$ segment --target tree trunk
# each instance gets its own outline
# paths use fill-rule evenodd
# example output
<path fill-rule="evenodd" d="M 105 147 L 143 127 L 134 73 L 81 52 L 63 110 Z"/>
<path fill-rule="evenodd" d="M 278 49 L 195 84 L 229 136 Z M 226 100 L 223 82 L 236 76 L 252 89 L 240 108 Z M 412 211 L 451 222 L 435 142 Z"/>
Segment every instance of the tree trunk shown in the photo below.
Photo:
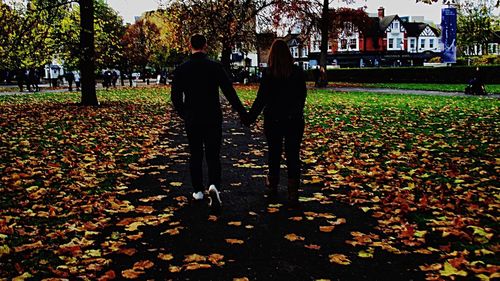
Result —
<path fill-rule="evenodd" d="M 230 74 L 231 60 L 232 47 L 228 44 L 224 44 L 223 47 L 221 55 L 221 63 L 226 71 Z"/>
<path fill-rule="evenodd" d="M 328 83 L 326 70 L 327 62 L 328 49 L 329 29 L 329 0 L 324 0 L 323 2 L 322 13 L 320 21 L 321 42 L 320 51 L 320 59 L 319 63 L 320 67 L 320 75 L 317 87 L 326 87 Z"/>
<path fill-rule="evenodd" d="M 80 6 L 81 25 L 80 42 L 80 46 L 82 55 L 80 64 L 81 76 L 81 89 L 82 93 L 81 100 L 81 105 L 90 106 L 100 105 L 97 99 L 95 83 L 95 57 L 94 34 L 94 0 L 79 0 Z"/>

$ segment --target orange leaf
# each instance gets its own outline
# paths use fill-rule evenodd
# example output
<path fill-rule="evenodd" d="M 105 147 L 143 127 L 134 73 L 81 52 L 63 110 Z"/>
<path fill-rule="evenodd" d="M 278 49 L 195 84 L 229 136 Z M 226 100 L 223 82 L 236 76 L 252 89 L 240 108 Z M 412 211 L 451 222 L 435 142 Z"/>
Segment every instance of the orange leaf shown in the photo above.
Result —
<path fill-rule="evenodd" d="M 295 235 L 297 234 L 291 233 L 293 234 L 288 234 L 284 236 L 286 239 L 293 242 L 294 241 L 303 241 L 306 239 L 303 237 Z"/>
<path fill-rule="evenodd" d="M 97 280 L 99 281 L 103 281 L 112 280 L 116 278 L 116 275 L 114 271 L 112 270 L 107 271 L 103 276 L 102 276 Z"/>
<path fill-rule="evenodd" d="M 313 244 L 309 244 L 311 245 L 305 245 L 306 248 L 313 250 L 320 250 L 321 246 Z"/>
<path fill-rule="evenodd" d="M 174 258 L 172 254 L 167 254 L 159 253 L 158 256 L 158 258 L 162 260 L 169 261 L 173 259 Z"/>
<path fill-rule="evenodd" d="M 14 247 L 15 252 L 22 252 L 22 251 L 35 249 L 43 247 L 43 245 L 41 241 L 37 241 L 37 242 L 29 244 L 21 245 L 23 246 Z"/>
<path fill-rule="evenodd" d="M 148 260 L 144 260 L 142 261 L 141 261 L 134 263 L 133 269 L 136 270 L 143 270 L 151 268 L 155 265 L 154 264 L 152 261 Z"/>
<path fill-rule="evenodd" d="M 230 244 L 243 244 L 244 242 L 244 241 L 237 239 L 225 239 L 226 242 Z"/>
<path fill-rule="evenodd" d="M 336 263 L 342 265 L 349 265 L 351 262 L 345 255 L 341 254 L 331 254 L 330 256 L 329 254 L 330 262 L 332 263 Z"/>
<path fill-rule="evenodd" d="M 321 226 L 319 227 L 321 232 L 332 232 L 335 227 L 336 226 Z"/>
<path fill-rule="evenodd" d="M 206 257 L 201 255 L 196 254 L 192 254 L 190 255 L 186 255 L 184 261 L 186 263 L 198 262 L 202 262 L 206 261 Z"/>
<path fill-rule="evenodd" d="M 143 271 L 136 271 L 133 269 L 122 270 L 122 276 L 128 279 L 134 279 L 138 278 L 141 274 L 145 274 L 144 273 Z"/>

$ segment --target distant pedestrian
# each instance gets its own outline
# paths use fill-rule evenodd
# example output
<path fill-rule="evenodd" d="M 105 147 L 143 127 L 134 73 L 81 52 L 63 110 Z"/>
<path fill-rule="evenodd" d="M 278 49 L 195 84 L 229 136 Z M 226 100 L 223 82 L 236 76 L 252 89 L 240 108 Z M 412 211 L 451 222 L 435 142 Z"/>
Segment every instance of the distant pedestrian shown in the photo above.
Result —
<path fill-rule="evenodd" d="M 58 86 L 57 80 L 59 79 L 59 67 L 57 66 L 51 66 L 50 69 L 50 80 L 52 83 L 52 87 L 54 87 L 54 88 Z"/>
<path fill-rule="evenodd" d="M 35 92 L 39 92 L 40 90 L 38 83 L 39 85 L 39 77 L 38 70 L 34 68 L 33 68 L 29 70 L 28 77 L 29 82 L 33 88 Z"/>
<path fill-rule="evenodd" d="M 319 86 L 320 78 L 320 70 L 318 66 L 315 66 L 317 67 L 313 70 L 313 74 L 315 83 L 315 87 L 318 87 Z"/>
<path fill-rule="evenodd" d="M 288 196 L 291 207 L 298 207 L 298 190 L 300 185 L 301 165 L 299 154 L 304 130 L 304 118 L 303 114 L 307 91 L 303 70 L 299 67 L 294 65 L 293 58 L 286 42 L 282 40 L 277 40 L 272 44 L 269 56 L 269 67 L 261 81 L 256 98 L 248 115 L 248 119 L 243 122 L 246 126 L 254 122 L 264 109 L 264 133 L 267 140 L 269 173 L 267 177 L 266 184 L 272 196 L 276 194 L 280 176 L 280 165 L 283 147 L 285 153 L 288 172 Z"/>
<path fill-rule="evenodd" d="M 28 92 L 31 92 L 31 82 L 29 76 L 29 70 L 24 70 L 24 80 L 26 84 L 26 89 L 27 87 Z"/>
<path fill-rule="evenodd" d="M 23 92 L 24 90 L 24 84 L 26 79 L 25 70 L 21 69 L 19 69 L 16 76 L 18 85 L 20 92 Z"/>
<path fill-rule="evenodd" d="M 79 71 L 75 71 L 73 72 L 74 76 L 75 84 L 77 92 L 78 91 L 80 91 L 80 75 Z"/>
<path fill-rule="evenodd" d="M 71 93 L 72 89 L 73 83 L 75 79 L 74 74 L 72 71 L 70 71 L 66 73 L 65 77 L 68 83 L 68 89 Z"/>
<path fill-rule="evenodd" d="M 113 69 L 112 76 L 112 82 L 113 88 L 116 88 L 117 81 L 119 76 L 118 77 L 118 73 L 114 70 Z"/>
<path fill-rule="evenodd" d="M 103 82 L 103 86 L 107 91 L 111 85 L 112 78 L 112 74 L 110 70 L 106 70 L 104 73 Z"/>

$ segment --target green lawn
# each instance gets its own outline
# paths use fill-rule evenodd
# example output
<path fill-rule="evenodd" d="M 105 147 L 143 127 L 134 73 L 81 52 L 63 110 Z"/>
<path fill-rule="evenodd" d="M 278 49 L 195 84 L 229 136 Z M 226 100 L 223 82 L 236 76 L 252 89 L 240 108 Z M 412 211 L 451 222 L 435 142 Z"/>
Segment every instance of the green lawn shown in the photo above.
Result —
<path fill-rule="evenodd" d="M 448 92 L 463 92 L 467 84 L 435 84 L 413 83 L 360 83 L 352 84 L 352 85 L 358 87 L 388 88 L 393 89 L 423 90 L 443 91 Z M 493 94 L 500 94 L 500 84 L 490 84 L 486 86 L 487 92 Z M 341 85 L 347 86 L 351 85 L 349 84 L 349 83 Z"/>
<path fill-rule="evenodd" d="M 439 263 L 420 267 L 431 276 L 475 276 L 486 280 L 498 271 L 498 216 L 500 197 L 498 190 L 498 171 L 500 155 L 500 100 L 487 98 L 373 94 L 369 93 L 336 93 L 325 90 L 313 90 L 308 93 L 306 109 L 306 127 L 302 150 L 305 185 L 320 185 L 321 191 L 312 200 L 332 199 L 355 206 L 377 221 L 376 229 L 383 235 L 370 235 L 370 240 L 353 241 L 367 253 L 381 250 L 396 254 L 411 253 L 439 257 Z M 0 265 L 12 253 L 25 254 L 22 267 L 47 270 L 47 265 L 62 265 L 61 270 L 73 266 L 83 253 L 89 258 L 90 252 L 70 252 L 75 243 L 84 244 L 99 232 L 88 227 L 106 222 L 113 213 L 102 210 L 130 208 L 123 202 L 117 202 L 113 197 L 142 172 L 140 166 L 156 155 L 169 155 L 169 144 L 156 145 L 172 122 L 168 88 L 142 88 L 138 89 L 99 91 L 100 107 L 78 107 L 79 93 L 36 94 L 17 96 L 0 96 Z M 255 97 L 256 87 L 239 87 L 238 92 L 248 107 Z"/>

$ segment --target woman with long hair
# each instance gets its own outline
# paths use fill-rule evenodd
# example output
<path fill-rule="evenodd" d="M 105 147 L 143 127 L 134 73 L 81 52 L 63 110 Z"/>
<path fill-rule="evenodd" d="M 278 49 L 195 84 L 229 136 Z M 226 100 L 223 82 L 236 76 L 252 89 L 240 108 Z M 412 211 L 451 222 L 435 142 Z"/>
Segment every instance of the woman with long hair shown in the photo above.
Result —
<path fill-rule="evenodd" d="M 255 122 L 260 113 L 264 110 L 264 133 L 267 140 L 269 173 L 266 179 L 266 185 L 272 195 L 276 196 L 280 173 L 280 162 L 284 143 L 284 148 L 288 173 L 288 199 L 292 206 L 298 206 L 298 191 L 300 183 L 301 165 L 299 154 L 304 130 L 304 118 L 303 113 L 307 92 L 304 74 L 301 68 L 294 65 L 293 58 L 286 42 L 282 40 L 275 40 L 271 47 L 268 62 L 268 66 L 262 78 L 256 98 L 248 115 L 247 125 Z"/>

